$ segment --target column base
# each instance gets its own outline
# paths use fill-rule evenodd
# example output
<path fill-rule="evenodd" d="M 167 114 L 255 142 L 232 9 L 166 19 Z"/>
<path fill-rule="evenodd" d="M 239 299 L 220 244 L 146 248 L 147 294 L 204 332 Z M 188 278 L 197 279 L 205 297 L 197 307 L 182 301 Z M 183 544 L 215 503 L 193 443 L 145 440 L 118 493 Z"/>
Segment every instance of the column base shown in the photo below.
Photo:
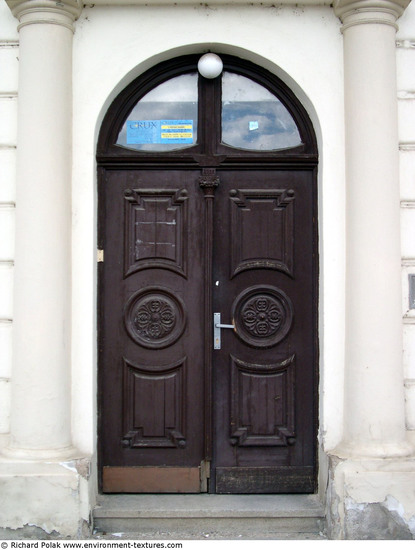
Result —
<path fill-rule="evenodd" d="M 330 539 L 363 540 L 411 540 L 415 538 L 415 457 L 403 458 L 371 458 L 357 457 L 344 458 L 329 453 L 329 479 L 327 493 L 327 511 L 328 533 Z"/>
<path fill-rule="evenodd" d="M 377 442 L 375 441 L 370 443 L 366 442 L 351 443 L 343 442 L 332 452 L 340 458 L 351 458 L 355 457 L 360 458 L 393 458 L 408 457 L 414 455 L 414 445 L 408 441 L 405 440 L 398 443 L 389 443 Z"/>
<path fill-rule="evenodd" d="M 2 454 L 4 458 L 20 460 L 36 461 L 43 460 L 50 460 L 54 461 L 64 459 L 69 460 L 73 460 L 80 457 L 80 453 L 73 447 L 67 447 L 55 449 L 30 449 L 7 447 L 0 450 L 0 457 Z"/>
<path fill-rule="evenodd" d="M 95 503 L 95 476 L 91 474 L 92 459 L 86 457 L 80 458 L 78 452 L 78 458 L 52 461 L 49 456 L 47 460 L 36 459 L 29 460 L 27 456 L 22 460 L 0 456 L 0 504 L 0 530 L 15 530 L 19 529 L 38 528 L 49 534 L 53 533 L 54 537 L 86 538 L 86 530 L 90 524 L 90 511 Z"/>

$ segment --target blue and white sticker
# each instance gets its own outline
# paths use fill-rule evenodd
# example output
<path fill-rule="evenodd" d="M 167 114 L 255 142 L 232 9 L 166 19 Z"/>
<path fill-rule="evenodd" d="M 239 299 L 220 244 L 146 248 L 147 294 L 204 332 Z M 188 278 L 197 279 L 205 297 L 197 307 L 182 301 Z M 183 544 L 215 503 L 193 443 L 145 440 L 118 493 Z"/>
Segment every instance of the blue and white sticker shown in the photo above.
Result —
<path fill-rule="evenodd" d="M 129 120 L 127 123 L 127 144 L 192 144 L 193 142 L 193 120 L 143 120 L 137 121 Z"/>

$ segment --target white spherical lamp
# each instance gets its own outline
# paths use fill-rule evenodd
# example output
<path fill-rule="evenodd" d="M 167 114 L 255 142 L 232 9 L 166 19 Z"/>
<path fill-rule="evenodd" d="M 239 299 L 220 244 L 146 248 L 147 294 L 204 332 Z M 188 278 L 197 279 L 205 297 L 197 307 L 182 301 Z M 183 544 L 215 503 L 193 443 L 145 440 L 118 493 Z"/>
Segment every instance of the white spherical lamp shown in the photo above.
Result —
<path fill-rule="evenodd" d="M 207 53 L 200 58 L 198 64 L 198 70 L 200 74 L 204 77 L 208 79 L 213 79 L 219 76 L 223 69 L 223 63 L 219 56 L 215 54 L 211 53 Z"/>

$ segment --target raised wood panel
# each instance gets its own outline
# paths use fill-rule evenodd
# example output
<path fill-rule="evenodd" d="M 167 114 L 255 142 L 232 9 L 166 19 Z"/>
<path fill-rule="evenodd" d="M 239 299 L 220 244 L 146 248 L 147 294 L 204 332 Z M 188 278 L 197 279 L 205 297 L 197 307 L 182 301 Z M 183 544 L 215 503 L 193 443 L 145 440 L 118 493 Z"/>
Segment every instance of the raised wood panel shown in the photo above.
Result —
<path fill-rule="evenodd" d="M 274 364 L 253 364 L 242 361 L 232 356 L 230 357 L 231 369 L 231 444 L 235 446 L 284 446 L 295 443 L 294 418 L 294 393 L 293 386 L 295 363 L 294 355 L 285 360 Z"/>
<path fill-rule="evenodd" d="M 230 244 L 231 248 L 231 278 L 243 271 L 253 269 L 272 269 L 293 275 L 293 230 L 294 208 L 294 190 L 252 190 L 248 189 L 240 190 L 232 189 L 230 193 L 231 206 L 230 211 L 231 218 L 230 222 L 231 232 Z"/>
<path fill-rule="evenodd" d="M 187 203 L 188 195 L 185 189 L 180 190 L 176 189 L 165 190 L 161 189 L 128 189 L 125 193 L 125 277 L 142 269 L 157 268 L 168 269 L 186 277 L 187 251 Z"/>
<path fill-rule="evenodd" d="M 122 442 L 123 447 L 173 447 L 184 448 L 186 444 L 185 433 L 185 401 L 186 359 L 164 366 L 148 366 L 136 365 L 124 358 L 124 434 Z"/>

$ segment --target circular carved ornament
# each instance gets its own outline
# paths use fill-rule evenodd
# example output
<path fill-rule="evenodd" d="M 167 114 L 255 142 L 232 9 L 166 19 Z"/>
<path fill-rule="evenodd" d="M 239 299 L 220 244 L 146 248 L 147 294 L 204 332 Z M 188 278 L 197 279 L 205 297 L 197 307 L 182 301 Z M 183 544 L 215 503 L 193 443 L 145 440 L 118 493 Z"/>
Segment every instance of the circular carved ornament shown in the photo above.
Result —
<path fill-rule="evenodd" d="M 291 301 L 285 293 L 275 287 L 257 285 L 246 290 L 237 297 L 233 306 L 233 317 L 237 333 L 241 340 L 253 347 L 267 348 L 275 345 L 281 341 L 288 333 L 291 327 L 293 318 L 293 307 Z"/>
<path fill-rule="evenodd" d="M 126 304 L 124 316 L 125 326 L 127 331 L 133 340 L 140 345 L 147 348 L 163 348 L 172 344 L 177 341 L 184 331 L 186 318 L 183 302 L 166 289 L 158 287 L 149 287 L 133 294 Z"/>

